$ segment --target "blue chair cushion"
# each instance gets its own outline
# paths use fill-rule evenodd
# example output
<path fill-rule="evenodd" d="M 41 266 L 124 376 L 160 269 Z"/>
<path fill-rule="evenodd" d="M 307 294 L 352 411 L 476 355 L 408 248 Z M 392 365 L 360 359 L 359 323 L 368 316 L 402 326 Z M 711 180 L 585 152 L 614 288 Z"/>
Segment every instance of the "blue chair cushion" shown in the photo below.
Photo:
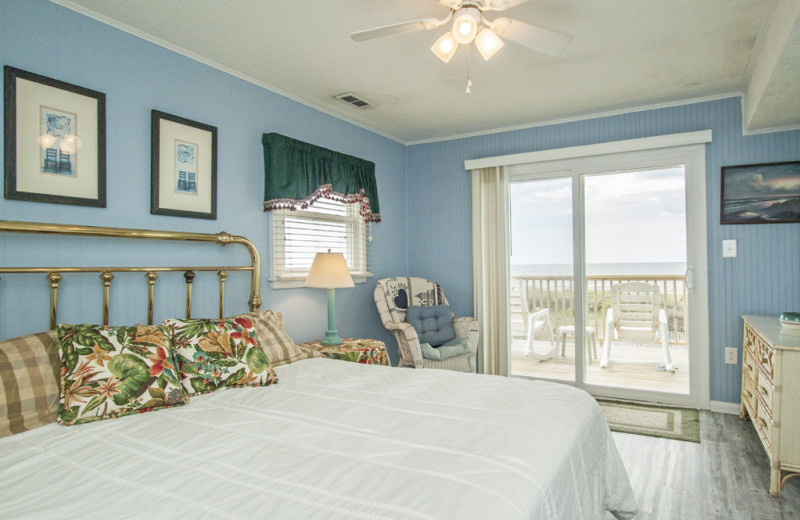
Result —
<path fill-rule="evenodd" d="M 452 340 L 436 348 L 432 347 L 427 343 L 421 343 L 421 347 L 423 358 L 431 360 L 442 361 L 450 358 L 467 354 L 470 352 L 470 344 L 467 338 L 457 337 Z"/>
<path fill-rule="evenodd" d="M 406 321 L 413 326 L 417 333 L 420 343 L 429 343 L 433 348 L 448 342 L 456 337 L 453 321 L 453 315 L 448 305 L 426 306 L 416 306 L 412 305 L 407 308 Z"/>

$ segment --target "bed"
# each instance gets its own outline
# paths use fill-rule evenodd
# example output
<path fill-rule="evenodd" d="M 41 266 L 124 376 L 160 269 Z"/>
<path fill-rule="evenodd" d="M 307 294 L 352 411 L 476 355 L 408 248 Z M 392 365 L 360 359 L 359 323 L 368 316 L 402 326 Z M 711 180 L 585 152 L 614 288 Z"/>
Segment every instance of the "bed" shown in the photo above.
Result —
<path fill-rule="evenodd" d="M 235 387 L 191 395 L 188 404 L 69 426 L 52 423 L 0 438 L 0 518 L 158 518 L 403 519 L 603 519 L 609 511 L 619 518 L 633 518 L 636 508 L 628 478 L 600 409 L 587 393 L 569 386 L 544 382 L 433 370 L 417 370 L 359 364 L 308 355 L 270 368 L 279 381 L 265 386 Z M 250 289 L 251 313 L 259 306 L 256 282 Z"/>

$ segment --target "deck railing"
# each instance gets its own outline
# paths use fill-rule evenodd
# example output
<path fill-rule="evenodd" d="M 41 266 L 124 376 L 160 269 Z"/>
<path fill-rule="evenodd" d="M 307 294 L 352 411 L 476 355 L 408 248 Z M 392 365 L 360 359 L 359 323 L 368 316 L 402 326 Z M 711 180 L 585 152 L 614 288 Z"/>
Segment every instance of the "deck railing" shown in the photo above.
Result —
<path fill-rule="evenodd" d="M 662 307 L 666 312 L 669 325 L 670 345 L 688 345 L 688 302 L 684 275 L 587 275 L 586 306 L 587 325 L 594 327 L 597 332 L 597 338 L 601 343 L 606 336 L 605 325 L 606 311 L 611 303 L 611 287 L 615 284 L 630 281 L 639 281 L 658 284 L 661 293 Z M 527 333 L 528 314 L 543 308 L 549 309 L 551 323 L 554 330 L 563 325 L 574 325 L 573 304 L 573 277 L 568 275 L 512 275 L 512 284 L 518 287 L 523 326 Z"/>

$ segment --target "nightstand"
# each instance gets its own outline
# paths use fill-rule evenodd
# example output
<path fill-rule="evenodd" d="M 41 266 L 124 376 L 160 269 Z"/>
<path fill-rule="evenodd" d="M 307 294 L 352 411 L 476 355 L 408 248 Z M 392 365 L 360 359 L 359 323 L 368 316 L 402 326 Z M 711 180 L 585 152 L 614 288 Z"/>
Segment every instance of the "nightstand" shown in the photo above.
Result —
<path fill-rule="evenodd" d="M 388 366 L 390 365 L 385 345 L 382 341 L 370 339 L 351 338 L 349 339 L 342 339 L 343 343 L 338 345 L 323 345 L 320 340 L 299 344 L 302 349 L 309 349 L 320 353 L 329 358 L 342 360 L 365 364 L 376 364 Z"/>

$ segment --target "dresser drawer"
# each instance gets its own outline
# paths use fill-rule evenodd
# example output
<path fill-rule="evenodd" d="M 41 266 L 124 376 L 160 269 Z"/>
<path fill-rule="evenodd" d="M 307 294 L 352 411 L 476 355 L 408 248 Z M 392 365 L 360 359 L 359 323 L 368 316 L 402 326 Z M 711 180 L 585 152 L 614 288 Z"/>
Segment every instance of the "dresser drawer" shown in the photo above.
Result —
<path fill-rule="evenodd" d="M 755 389 L 765 406 L 765 410 L 771 418 L 773 415 L 773 391 L 774 387 L 771 380 L 768 379 L 762 371 L 758 371 L 758 379 L 755 383 L 756 387 Z"/>
<path fill-rule="evenodd" d="M 755 383 L 753 381 L 745 372 L 742 379 L 742 393 L 741 398 L 753 422 L 757 416 L 757 400 Z"/>
<path fill-rule="evenodd" d="M 758 372 L 757 365 L 754 359 L 754 354 L 749 350 L 745 349 L 743 355 L 743 374 L 746 374 L 750 379 L 753 382 L 757 381 L 758 377 Z"/>
<path fill-rule="evenodd" d="M 771 459 L 772 459 L 771 445 L 772 443 L 772 425 L 771 418 L 769 415 L 762 402 L 758 402 L 756 414 L 755 418 L 753 418 L 753 422 L 760 437 Z"/>

